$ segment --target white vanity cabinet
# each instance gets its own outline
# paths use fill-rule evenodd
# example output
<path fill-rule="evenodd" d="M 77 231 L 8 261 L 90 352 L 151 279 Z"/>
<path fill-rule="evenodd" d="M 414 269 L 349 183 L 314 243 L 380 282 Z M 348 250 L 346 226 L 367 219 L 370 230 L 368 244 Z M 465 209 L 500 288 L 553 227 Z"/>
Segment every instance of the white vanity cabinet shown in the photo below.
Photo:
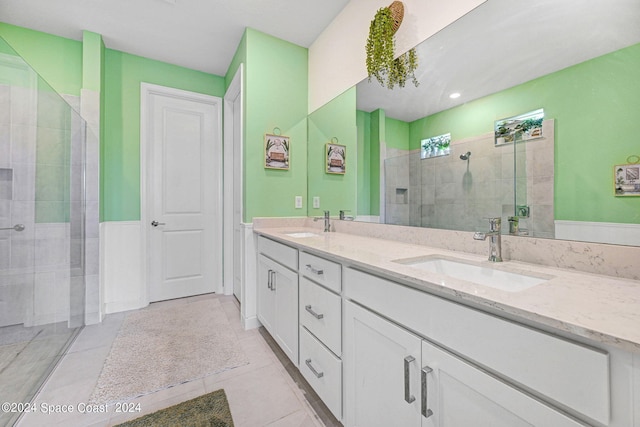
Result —
<path fill-rule="evenodd" d="M 257 273 L 257 314 L 259 320 L 295 365 L 298 366 L 299 343 L 298 338 L 298 284 L 297 263 L 297 250 L 287 246 L 260 236 L 257 243 L 259 251 Z"/>
<path fill-rule="evenodd" d="M 345 386 L 345 426 L 437 426 L 448 427 L 471 426 L 504 427 L 533 426 L 580 426 L 584 425 L 531 397 L 403 328 L 352 302 L 345 302 L 345 339 L 344 364 Z"/>

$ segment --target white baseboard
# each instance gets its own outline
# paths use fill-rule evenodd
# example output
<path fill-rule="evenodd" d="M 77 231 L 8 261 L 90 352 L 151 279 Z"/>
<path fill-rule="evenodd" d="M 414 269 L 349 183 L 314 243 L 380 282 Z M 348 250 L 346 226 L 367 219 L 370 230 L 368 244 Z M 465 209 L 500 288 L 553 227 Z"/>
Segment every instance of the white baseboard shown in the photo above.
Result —
<path fill-rule="evenodd" d="M 243 326 L 245 330 L 256 329 L 263 325 L 259 322 L 257 316 L 253 316 L 249 318 L 242 318 Z"/>
<path fill-rule="evenodd" d="M 640 246 L 640 224 L 611 223 L 605 222 L 595 222 L 577 221 L 555 220 L 555 239 L 603 243 Z"/>

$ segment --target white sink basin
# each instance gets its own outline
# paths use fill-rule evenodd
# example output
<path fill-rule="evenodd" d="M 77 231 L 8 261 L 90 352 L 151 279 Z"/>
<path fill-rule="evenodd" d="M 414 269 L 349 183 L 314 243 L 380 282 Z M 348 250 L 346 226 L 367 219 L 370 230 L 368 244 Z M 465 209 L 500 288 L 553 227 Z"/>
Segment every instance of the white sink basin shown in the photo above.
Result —
<path fill-rule="evenodd" d="M 475 283 L 493 288 L 511 292 L 518 292 L 548 281 L 552 277 L 539 277 L 496 269 L 482 265 L 477 265 L 461 261 L 438 257 L 427 257 L 429 258 L 399 260 L 393 261 L 416 268 Z"/>
<path fill-rule="evenodd" d="M 297 238 L 317 237 L 319 235 L 311 232 L 292 232 L 290 233 L 285 233 L 286 236 Z"/>

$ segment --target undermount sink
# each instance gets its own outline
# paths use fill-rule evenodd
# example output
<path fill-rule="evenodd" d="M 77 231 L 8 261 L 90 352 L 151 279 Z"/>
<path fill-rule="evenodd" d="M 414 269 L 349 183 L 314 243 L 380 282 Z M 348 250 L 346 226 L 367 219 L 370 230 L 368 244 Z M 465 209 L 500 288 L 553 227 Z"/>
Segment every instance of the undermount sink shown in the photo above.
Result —
<path fill-rule="evenodd" d="M 310 232 L 293 232 L 289 233 L 285 233 L 286 236 L 297 238 L 317 237 L 319 235 L 318 234 Z"/>
<path fill-rule="evenodd" d="M 432 257 L 427 257 L 399 260 L 395 260 L 395 262 L 431 272 L 471 282 L 493 288 L 510 292 L 516 292 L 524 290 L 546 282 L 552 277 L 538 277 L 489 267 L 485 265 L 477 265 L 465 262 L 442 257 Z"/>

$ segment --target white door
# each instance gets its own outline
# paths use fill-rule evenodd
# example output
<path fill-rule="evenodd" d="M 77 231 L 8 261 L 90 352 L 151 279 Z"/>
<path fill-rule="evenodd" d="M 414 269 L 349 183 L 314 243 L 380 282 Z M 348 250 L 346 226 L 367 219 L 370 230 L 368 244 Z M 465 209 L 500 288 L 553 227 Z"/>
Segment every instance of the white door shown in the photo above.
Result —
<path fill-rule="evenodd" d="M 421 426 L 420 402 L 420 376 L 421 338 L 350 302 L 345 302 L 344 330 L 345 334 L 343 351 L 345 402 L 345 427 L 383 427 L 392 426 L 415 427 Z"/>
<path fill-rule="evenodd" d="M 146 114 L 146 149 L 148 157 L 147 180 L 147 201 L 145 214 L 148 240 L 148 272 L 150 302 L 213 292 L 221 287 L 221 207 L 219 202 L 221 178 L 220 174 L 221 140 L 220 133 L 221 103 L 219 98 L 150 85 L 143 85 Z"/>

